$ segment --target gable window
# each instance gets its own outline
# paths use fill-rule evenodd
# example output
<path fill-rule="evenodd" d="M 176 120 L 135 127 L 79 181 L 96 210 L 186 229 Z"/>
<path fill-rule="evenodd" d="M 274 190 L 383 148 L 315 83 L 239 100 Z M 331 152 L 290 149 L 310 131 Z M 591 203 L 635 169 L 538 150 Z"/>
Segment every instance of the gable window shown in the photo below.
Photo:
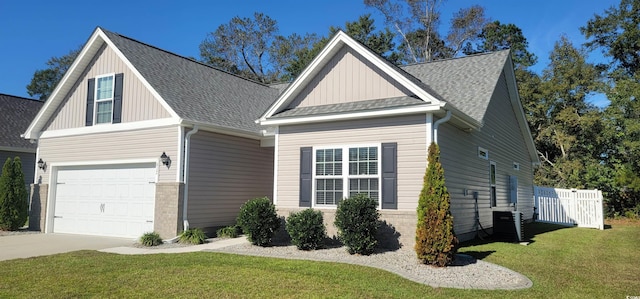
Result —
<path fill-rule="evenodd" d="M 350 146 L 327 148 L 321 148 L 315 149 L 315 160 L 314 164 L 315 168 L 315 197 L 314 204 L 317 206 L 336 206 L 343 198 L 353 196 L 362 193 L 379 202 L 380 186 L 380 180 L 379 145 L 374 146 Z M 348 153 L 348 157 L 344 157 L 344 153 Z"/>
<path fill-rule="evenodd" d="M 96 78 L 95 113 L 95 124 L 112 123 L 113 113 L 114 85 L 114 75 L 107 75 Z"/>
<path fill-rule="evenodd" d="M 494 161 L 490 161 L 490 201 L 491 207 L 496 207 L 497 205 L 496 183 L 496 164 Z"/>

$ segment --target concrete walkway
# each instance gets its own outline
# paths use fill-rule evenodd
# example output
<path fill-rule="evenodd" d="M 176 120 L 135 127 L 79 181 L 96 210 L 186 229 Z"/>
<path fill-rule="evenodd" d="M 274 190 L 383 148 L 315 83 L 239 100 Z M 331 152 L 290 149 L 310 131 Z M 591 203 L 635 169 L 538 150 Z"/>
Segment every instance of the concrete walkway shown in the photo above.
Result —
<path fill-rule="evenodd" d="M 25 258 L 50 255 L 81 250 L 97 250 L 121 246 L 132 246 L 134 239 L 95 236 L 64 234 L 48 234 L 38 233 L 36 234 L 22 234 L 0 237 L 0 261 L 21 258 Z"/>
<path fill-rule="evenodd" d="M 195 252 L 207 250 L 213 250 L 235 245 L 245 244 L 249 243 L 245 237 L 239 237 L 241 238 L 218 239 L 212 242 L 198 245 L 168 248 L 157 248 L 151 247 L 147 248 L 131 247 L 131 243 L 127 246 L 108 248 L 99 250 L 100 252 L 122 254 L 130 255 L 145 254 L 174 253 L 180 253 Z"/>

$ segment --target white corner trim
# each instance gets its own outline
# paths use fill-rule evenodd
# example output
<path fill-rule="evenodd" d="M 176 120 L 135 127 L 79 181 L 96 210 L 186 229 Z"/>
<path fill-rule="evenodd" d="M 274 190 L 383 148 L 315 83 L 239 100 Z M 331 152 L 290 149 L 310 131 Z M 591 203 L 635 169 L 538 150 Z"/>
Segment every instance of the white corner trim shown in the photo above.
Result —
<path fill-rule="evenodd" d="M 279 127 L 275 127 L 274 136 L 274 149 L 273 153 L 274 157 L 273 174 L 273 204 L 277 206 L 278 196 L 278 166 L 279 158 L 278 160 L 279 144 Z"/>
<path fill-rule="evenodd" d="M 177 159 L 176 172 L 177 170 L 176 177 L 176 182 L 179 183 L 183 181 L 182 174 L 183 176 L 184 158 L 184 136 L 185 127 L 181 126 L 178 126 L 177 147 L 177 151 L 176 151 L 178 156 Z"/>
<path fill-rule="evenodd" d="M 322 122 L 340 120 L 357 119 L 378 117 L 420 113 L 437 111 L 441 109 L 439 104 L 428 104 L 415 107 L 396 108 L 384 109 L 373 111 L 363 111 L 339 114 L 321 115 L 317 115 L 297 117 L 287 118 L 261 120 L 260 125 L 273 125 L 296 124 Z"/>
<path fill-rule="evenodd" d="M 129 122 L 113 124 L 103 124 L 76 128 L 56 130 L 46 131 L 41 134 L 40 138 L 49 138 L 73 136 L 100 133 L 104 133 L 128 131 L 156 128 L 180 125 L 178 120 L 171 118 L 162 118 L 164 119 L 159 119 L 135 122 Z"/>
<path fill-rule="evenodd" d="M 317 68 L 323 67 L 330 58 L 342 45 L 346 45 L 371 62 L 385 73 L 426 102 L 434 104 L 440 102 L 439 100 L 420 87 L 386 63 L 381 58 L 347 35 L 346 33 L 339 31 L 320 53 L 298 77 L 282 94 L 274 104 L 260 117 L 259 121 L 262 122 L 273 115 L 283 106 L 291 102 L 306 82 L 312 79 L 311 76 L 318 72 Z"/>

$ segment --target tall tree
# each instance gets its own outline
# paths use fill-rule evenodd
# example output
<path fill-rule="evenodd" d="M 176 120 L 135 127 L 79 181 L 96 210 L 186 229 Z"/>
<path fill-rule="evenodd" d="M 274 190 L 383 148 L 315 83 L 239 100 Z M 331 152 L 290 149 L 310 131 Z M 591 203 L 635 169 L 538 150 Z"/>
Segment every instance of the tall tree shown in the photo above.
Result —
<path fill-rule="evenodd" d="M 237 16 L 231 19 L 229 23 L 221 25 L 213 32 L 209 33 L 206 38 L 200 45 L 200 53 L 202 62 L 245 77 L 264 83 L 280 81 L 285 73 L 285 66 L 289 64 L 297 50 L 309 45 L 315 39 L 313 35 L 300 36 L 296 34 L 286 37 L 279 35 L 278 23 L 265 14 L 255 12 L 253 18 L 246 17 L 242 18 Z"/>
<path fill-rule="evenodd" d="M 593 19 L 589 20 L 586 26 L 579 28 L 588 41 L 584 44 L 592 49 L 601 48 L 605 54 L 613 58 L 618 65 L 619 69 L 623 71 L 630 76 L 634 76 L 640 68 L 640 35 L 640 0 L 621 0 L 618 7 L 612 7 L 606 10 L 604 15 L 595 15 Z"/>
<path fill-rule="evenodd" d="M 466 42 L 473 40 L 477 37 L 487 20 L 484 14 L 484 8 L 476 5 L 461 9 L 452 16 L 450 29 L 445 39 L 438 31 L 441 16 L 439 10 L 444 0 L 364 0 L 365 5 L 379 10 L 385 17 L 387 25 L 393 27 L 402 39 L 399 48 L 403 54 L 403 61 L 410 63 L 424 62 L 436 59 L 449 58 L 459 54 Z"/>
<path fill-rule="evenodd" d="M 65 55 L 58 57 L 52 57 L 46 62 L 47 68 L 38 70 L 35 71 L 29 85 L 26 86 L 27 91 L 30 96 L 35 97 L 44 102 L 51 94 L 79 53 L 82 47 L 79 48 L 71 51 Z"/>
<path fill-rule="evenodd" d="M 478 37 L 478 42 L 475 44 L 468 42 L 462 51 L 467 55 L 479 53 L 498 51 L 499 50 L 511 49 L 514 63 L 517 69 L 524 69 L 533 65 L 538 61 L 536 55 L 528 51 L 528 41 L 524 36 L 520 28 L 513 24 L 503 24 L 499 21 L 495 21 L 486 24 L 482 30 Z"/>

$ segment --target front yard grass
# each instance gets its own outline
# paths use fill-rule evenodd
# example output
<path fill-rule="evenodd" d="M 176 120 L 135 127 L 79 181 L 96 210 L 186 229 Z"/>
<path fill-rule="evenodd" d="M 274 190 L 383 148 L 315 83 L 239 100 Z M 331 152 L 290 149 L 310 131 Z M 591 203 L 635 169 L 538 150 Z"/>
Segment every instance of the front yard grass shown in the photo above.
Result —
<path fill-rule="evenodd" d="M 534 287 L 524 290 L 500 291 L 440 289 L 418 284 L 381 270 L 359 266 L 333 263 L 240 256 L 220 253 L 205 252 L 182 254 L 165 254 L 130 256 L 84 251 L 34 258 L 0 262 L 0 298 L 132 297 L 260 297 L 299 298 L 322 297 L 363 298 L 421 298 L 428 297 L 487 298 L 522 297 L 541 298 L 565 298 L 586 297 L 621 298 L 640 295 L 640 221 L 623 223 L 612 222 L 609 229 L 602 231 L 578 228 L 563 228 L 551 225 L 537 224 L 528 226 L 529 232 L 534 232 L 533 243 L 528 246 L 505 243 L 465 243 L 460 251 L 506 267 L 524 274 L 534 282 Z"/>

